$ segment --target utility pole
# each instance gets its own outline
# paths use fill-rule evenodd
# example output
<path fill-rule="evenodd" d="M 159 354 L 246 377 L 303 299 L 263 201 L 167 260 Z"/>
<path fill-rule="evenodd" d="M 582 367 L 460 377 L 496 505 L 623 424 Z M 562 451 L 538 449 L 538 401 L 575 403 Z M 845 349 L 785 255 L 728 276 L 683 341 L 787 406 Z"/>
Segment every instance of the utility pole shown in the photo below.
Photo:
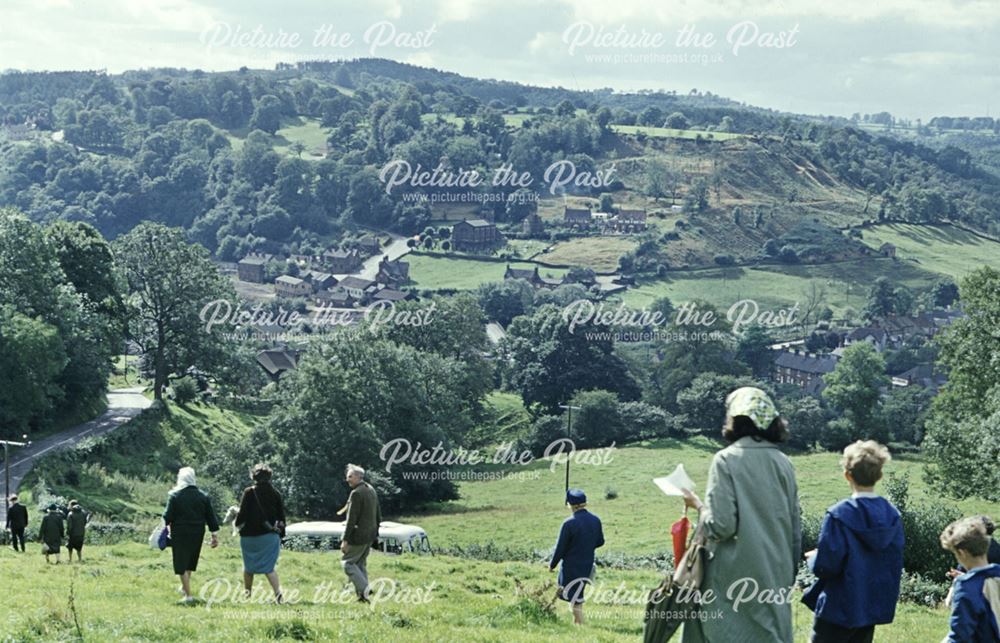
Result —
<path fill-rule="evenodd" d="M 10 474 L 9 451 L 9 447 L 14 446 L 21 447 L 29 445 L 31 442 L 19 442 L 4 440 L 0 440 L 0 444 L 2 444 L 4 448 L 4 460 L 5 482 L 5 508 L 9 511 L 10 501 Z M 21 438 L 26 440 L 27 436 L 25 433 Z"/>
<path fill-rule="evenodd" d="M 560 405 L 559 408 L 567 410 L 567 439 L 572 440 L 572 435 L 571 431 L 572 423 L 572 409 L 580 410 L 582 407 L 569 405 Z M 569 487 L 569 475 L 571 454 L 567 456 L 565 474 L 565 492 L 568 493 Z M 574 445 L 573 451 L 575 451 L 575 447 Z"/>

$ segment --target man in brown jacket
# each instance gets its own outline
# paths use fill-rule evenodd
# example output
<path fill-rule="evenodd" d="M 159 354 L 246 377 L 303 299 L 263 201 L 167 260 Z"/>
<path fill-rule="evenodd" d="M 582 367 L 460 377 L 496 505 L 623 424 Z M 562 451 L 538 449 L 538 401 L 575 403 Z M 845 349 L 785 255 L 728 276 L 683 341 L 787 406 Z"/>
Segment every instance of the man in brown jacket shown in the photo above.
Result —
<path fill-rule="evenodd" d="M 341 563 L 345 573 L 355 588 L 359 601 L 368 603 L 368 592 L 369 586 L 366 567 L 367 558 L 372 546 L 377 543 L 379 525 L 381 521 L 381 514 L 377 494 L 370 484 L 364 481 L 364 469 L 350 463 L 347 467 L 346 480 L 352 489 L 348 501 L 344 536 L 341 543 L 342 557 Z"/>

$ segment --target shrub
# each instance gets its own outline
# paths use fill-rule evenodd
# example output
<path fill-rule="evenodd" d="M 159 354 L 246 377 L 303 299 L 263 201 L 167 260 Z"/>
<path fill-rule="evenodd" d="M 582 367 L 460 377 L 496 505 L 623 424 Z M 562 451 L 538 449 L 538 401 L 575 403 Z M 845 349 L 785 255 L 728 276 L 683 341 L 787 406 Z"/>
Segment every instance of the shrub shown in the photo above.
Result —
<path fill-rule="evenodd" d="M 956 564 L 952 554 L 941 548 L 939 538 L 941 533 L 947 525 L 960 517 L 960 512 L 956 507 L 937 500 L 931 500 L 916 504 L 910 504 L 908 496 L 908 475 L 899 476 L 891 474 L 883 481 L 886 497 L 900 510 L 906 543 L 904 550 L 904 567 L 908 572 L 922 575 L 927 578 L 944 578 L 945 573 Z"/>
<path fill-rule="evenodd" d="M 184 376 L 174 382 L 172 387 L 175 401 L 180 405 L 185 406 L 189 403 L 195 400 L 198 394 L 198 388 L 197 383 L 191 376 Z"/>
<path fill-rule="evenodd" d="M 840 451 L 850 443 L 853 430 L 853 424 L 849 418 L 841 416 L 829 421 L 823 428 L 819 438 L 820 446 L 824 449 L 830 451 Z"/>
<path fill-rule="evenodd" d="M 612 487 L 608 486 L 610 487 L 606 487 L 604 496 L 606 500 L 612 500 L 618 498 L 618 491 Z"/>
<path fill-rule="evenodd" d="M 904 572 L 901 583 L 899 600 L 931 607 L 937 606 L 944 601 L 950 586 L 947 581 L 935 581 L 919 574 Z"/>

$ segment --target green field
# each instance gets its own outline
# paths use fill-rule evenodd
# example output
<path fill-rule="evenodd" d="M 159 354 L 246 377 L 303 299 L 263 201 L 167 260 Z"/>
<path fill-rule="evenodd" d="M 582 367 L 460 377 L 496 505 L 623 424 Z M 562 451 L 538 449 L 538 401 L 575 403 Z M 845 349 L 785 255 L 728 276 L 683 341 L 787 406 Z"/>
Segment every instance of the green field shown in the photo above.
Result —
<path fill-rule="evenodd" d="M 298 118 L 295 122 L 283 123 L 282 128 L 277 131 L 275 137 L 276 141 L 274 147 L 275 151 L 287 155 L 292 155 L 290 144 L 299 143 L 303 145 L 305 149 L 302 154 L 303 159 L 319 159 L 325 156 L 326 141 L 329 133 L 327 129 L 322 127 L 319 119 L 311 118 Z"/>
<path fill-rule="evenodd" d="M 6 547 L 0 549 L 0 574 L 16 593 L 0 626 L 0 639 L 14 641 L 261 641 L 265 640 L 448 641 L 483 641 L 500 643 L 548 641 L 633 641 L 642 634 L 643 594 L 659 582 L 659 572 L 600 568 L 594 582 L 604 597 L 592 592 L 586 608 L 588 624 L 576 629 L 565 603 L 557 602 L 548 610 L 543 604 L 554 592 L 554 576 L 543 562 L 485 562 L 451 557 L 371 554 L 368 565 L 369 577 L 383 598 L 366 607 L 350 600 L 337 554 L 283 552 L 277 567 L 286 597 L 297 595 L 296 602 L 283 605 L 270 604 L 263 577 L 257 579 L 252 600 L 232 599 L 241 580 L 241 560 L 236 540 L 223 531 L 222 544 L 216 551 L 205 547 L 199 569 L 192 579 L 193 592 L 214 600 L 187 606 L 176 605 L 178 583 L 170 568 L 170 555 L 139 544 L 84 547 L 85 562 L 47 566 L 34 543 L 27 554 L 16 554 Z M 895 624 L 878 628 L 877 640 L 890 642 L 937 641 L 947 632 L 947 612 L 903 603 L 898 610 Z M 808 641 L 812 615 L 796 600 L 793 613 L 797 641 Z M 537 591 L 542 601 L 526 596 Z"/>
<path fill-rule="evenodd" d="M 472 290 L 484 283 L 502 281 L 507 264 L 502 262 L 480 261 L 472 259 L 429 256 L 411 253 L 407 259 L 410 264 L 410 276 L 417 288 L 437 290 L 441 289 Z M 565 274 L 566 269 L 541 268 L 540 275 L 555 278 Z M 521 262 L 512 262 L 508 265 L 514 268 L 530 268 L 534 265 Z"/>
<path fill-rule="evenodd" d="M 602 517 L 607 543 L 604 553 L 647 554 L 662 553 L 669 543 L 669 525 L 683 513 L 680 499 L 666 497 L 652 482 L 652 478 L 668 475 L 680 462 L 703 493 L 710 461 L 720 444 L 701 437 L 685 441 L 666 439 L 631 445 L 609 451 L 585 451 L 578 454 L 582 459 L 603 460 L 600 464 L 571 461 L 571 484 L 585 489 L 594 512 Z M 539 460 L 526 467 L 494 469 L 495 479 L 460 482 L 460 500 L 436 505 L 429 511 L 402 517 L 402 521 L 422 525 L 438 546 L 466 545 L 491 541 L 504 546 L 545 550 L 552 546 L 565 512 L 563 504 L 564 465 L 557 463 L 553 471 L 551 460 Z M 839 466 L 839 453 L 793 455 L 804 513 L 820 516 L 827 507 L 850 494 Z M 892 462 L 885 473 L 909 474 L 911 500 L 927 499 L 932 495 L 922 478 L 922 463 L 917 459 L 899 457 Z M 954 503 L 966 514 L 1000 515 L 1000 505 L 979 500 L 965 500 Z M 608 501 L 604 496 L 607 490 L 617 491 L 617 497 Z M 492 457 L 493 451 L 483 451 Z"/>
<path fill-rule="evenodd" d="M 326 141 L 329 131 L 322 127 L 319 119 L 298 117 L 292 119 L 283 119 L 282 126 L 271 138 L 273 149 L 280 154 L 291 157 L 293 153 L 290 147 L 293 143 L 301 143 L 304 147 L 301 158 L 309 160 L 318 160 L 325 156 Z M 249 132 L 245 129 L 237 130 L 223 131 L 235 151 L 240 150 Z"/>
<path fill-rule="evenodd" d="M 531 258 L 551 245 L 550 242 L 537 239 L 508 239 L 507 248 L 517 253 L 517 256 L 524 258 Z"/>
<path fill-rule="evenodd" d="M 889 241 L 897 247 L 897 258 L 914 264 L 924 269 L 951 277 L 957 281 L 973 270 L 984 265 L 1000 268 L 1000 243 L 976 235 L 957 227 L 946 225 L 937 226 L 910 224 L 885 224 L 863 229 L 863 241 L 874 249 Z"/>
<path fill-rule="evenodd" d="M 636 243 L 632 238 L 621 236 L 600 236 L 575 238 L 555 245 L 553 249 L 542 257 L 544 261 L 556 264 L 561 264 L 588 267 L 600 272 L 610 272 L 616 270 L 618 265 L 618 260 L 622 255 L 636 247 Z"/>
<path fill-rule="evenodd" d="M 856 311 L 863 307 L 875 276 L 884 276 L 894 283 L 916 290 L 930 287 L 941 276 L 910 263 L 873 257 L 856 260 L 818 265 L 770 265 L 753 268 L 723 268 L 671 272 L 667 277 L 641 282 L 637 287 L 629 289 L 623 296 L 624 303 L 634 307 L 649 306 L 656 298 L 669 297 L 674 303 L 702 299 L 714 305 L 724 313 L 735 303 L 744 299 L 753 299 L 762 309 L 788 307 L 799 301 L 801 307 L 805 305 L 806 295 L 813 283 L 826 291 L 822 305 L 829 306 L 839 317 L 849 308 Z"/>

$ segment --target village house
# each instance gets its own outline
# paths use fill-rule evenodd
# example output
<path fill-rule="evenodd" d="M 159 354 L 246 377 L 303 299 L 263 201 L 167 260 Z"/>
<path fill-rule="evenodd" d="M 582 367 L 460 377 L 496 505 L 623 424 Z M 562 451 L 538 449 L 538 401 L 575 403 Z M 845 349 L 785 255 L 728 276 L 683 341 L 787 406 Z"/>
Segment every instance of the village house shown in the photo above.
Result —
<path fill-rule="evenodd" d="M 872 344 L 879 353 L 886 349 L 888 338 L 888 334 L 885 329 L 877 327 L 863 327 L 855 329 L 844 337 L 843 346 L 846 347 L 858 342 L 866 341 Z"/>
<path fill-rule="evenodd" d="M 931 393 L 936 395 L 939 389 L 947 382 L 947 378 L 944 374 L 937 370 L 933 364 L 920 364 L 908 370 L 901 374 L 891 378 L 892 385 L 897 387 L 916 386 L 929 390 Z"/>
<path fill-rule="evenodd" d="M 283 275 L 276 278 L 275 283 L 275 291 L 278 296 L 287 298 L 306 297 L 312 294 L 313 290 L 312 286 L 306 281 L 299 278 L 286 275 Z"/>
<path fill-rule="evenodd" d="M 300 351 L 292 349 L 284 348 L 280 349 L 264 350 L 259 352 L 256 356 L 256 360 L 272 381 L 277 382 L 283 373 L 296 369 Z"/>
<path fill-rule="evenodd" d="M 504 276 L 504 280 L 517 279 L 522 279 L 529 282 L 534 287 L 554 288 L 564 284 L 563 279 L 555 279 L 543 277 L 539 274 L 537 265 L 532 269 L 526 269 L 512 268 L 507 264 Z"/>
<path fill-rule="evenodd" d="M 879 248 L 879 253 L 887 257 L 894 258 L 896 257 L 896 252 L 897 248 L 894 244 L 887 242 L 882 244 Z"/>
<path fill-rule="evenodd" d="M 352 308 L 355 302 L 351 296 L 345 291 L 337 289 L 320 291 L 315 294 L 314 300 L 317 305 L 338 308 Z"/>
<path fill-rule="evenodd" d="M 313 270 L 306 270 L 299 274 L 301 278 L 312 286 L 313 290 L 317 292 L 329 289 L 336 285 L 338 281 L 332 274 Z"/>
<path fill-rule="evenodd" d="M 367 257 L 373 256 L 379 254 L 381 251 L 381 246 L 379 241 L 375 236 L 369 235 L 364 235 L 353 242 L 351 245 L 357 249 L 362 256 Z"/>
<path fill-rule="evenodd" d="M 353 300 L 363 303 L 378 290 L 377 285 L 374 281 L 353 276 L 350 276 L 345 278 L 338 283 L 337 288 L 342 291 L 347 293 Z"/>
<path fill-rule="evenodd" d="M 376 302 L 381 301 L 400 302 L 398 301 L 413 300 L 417 298 L 411 293 L 398 290 L 386 287 L 379 290 L 372 296 L 372 301 Z"/>
<path fill-rule="evenodd" d="M 825 354 L 813 354 L 797 349 L 781 351 L 774 360 L 772 375 L 773 380 L 778 383 L 795 385 L 803 389 L 808 393 L 814 395 L 819 394 L 824 386 L 823 377 L 834 370 L 838 360 L 835 355 Z"/>
<path fill-rule="evenodd" d="M 610 227 L 616 232 L 629 234 L 641 232 L 645 230 L 647 226 L 647 214 L 645 210 L 627 209 L 622 209 L 609 222 Z"/>
<path fill-rule="evenodd" d="M 490 251 L 505 244 L 506 240 L 495 224 L 483 219 L 473 219 L 457 222 L 452 229 L 452 245 L 455 250 L 468 252 Z"/>
<path fill-rule="evenodd" d="M 237 263 L 237 272 L 239 280 L 246 282 L 257 283 L 264 283 L 266 274 L 265 268 L 267 263 L 274 257 L 269 254 L 263 254 L 251 253 L 246 256 Z"/>
<path fill-rule="evenodd" d="M 565 207 L 564 212 L 564 224 L 575 227 L 586 228 L 590 226 L 592 222 L 592 214 L 590 210 L 585 208 L 575 208 Z"/>
<path fill-rule="evenodd" d="M 376 277 L 376 282 L 391 286 L 395 286 L 407 283 L 409 280 L 409 263 L 399 259 L 391 261 L 384 255 L 378 266 L 378 271 Z"/>
<path fill-rule="evenodd" d="M 333 274 L 346 274 L 354 272 L 362 265 L 363 259 L 357 250 L 352 249 L 350 250 L 329 250 L 322 255 L 322 260 L 325 267 Z"/>

